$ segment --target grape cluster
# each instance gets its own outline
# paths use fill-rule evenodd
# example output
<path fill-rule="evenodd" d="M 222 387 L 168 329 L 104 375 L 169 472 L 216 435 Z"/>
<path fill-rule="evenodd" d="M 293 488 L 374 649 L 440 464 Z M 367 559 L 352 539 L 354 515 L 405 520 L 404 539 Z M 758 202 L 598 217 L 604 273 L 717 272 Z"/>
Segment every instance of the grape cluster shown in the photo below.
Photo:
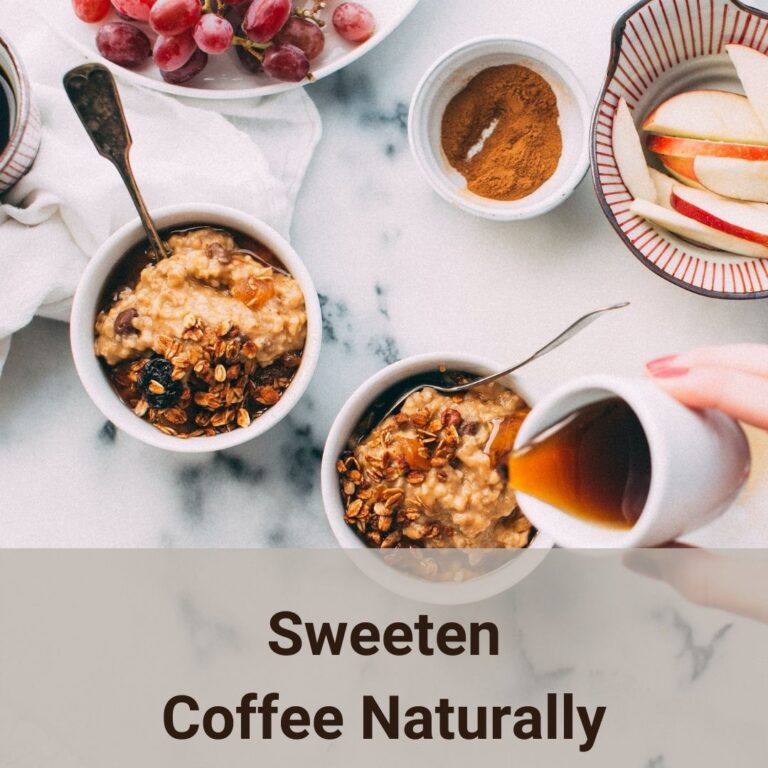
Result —
<path fill-rule="evenodd" d="M 310 76 L 311 61 L 321 54 L 325 45 L 324 0 L 300 0 L 296 2 L 289 0 L 72 0 L 74 11 L 81 20 L 90 23 L 103 21 L 112 7 L 123 20 L 103 24 L 97 32 L 96 45 L 102 56 L 118 65 L 130 68 L 140 67 L 151 55 L 165 81 L 175 84 L 187 83 L 207 66 L 209 55 L 218 56 L 234 48 L 242 65 L 252 73 L 262 72 L 280 81 L 299 82 Z M 344 40 L 358 44 L 370 39 L 375 29 L 375 19 L 368 9 L 356 2 L 342 2 L 330 16 L 333 28 Z M 156 35 L 155 44 L 135 22 L 146 22 Z"/>

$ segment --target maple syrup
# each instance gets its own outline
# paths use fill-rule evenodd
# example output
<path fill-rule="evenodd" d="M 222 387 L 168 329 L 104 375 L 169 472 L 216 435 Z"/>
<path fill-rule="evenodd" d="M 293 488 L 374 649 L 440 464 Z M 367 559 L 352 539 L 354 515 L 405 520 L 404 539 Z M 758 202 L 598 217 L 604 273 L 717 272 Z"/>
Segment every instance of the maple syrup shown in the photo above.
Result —
<path fill-rule="evenodd" d="M 614 397 L 590 404 L 568 415 L 523 446 L 510 454 L 508 460 L 509 484 L 515 490 L 529 495 L 587 522 L 615 528 L 629 529 L 636 523 L 646 503 L 651 479 L 651 455 L 645 432 L 635 412 L 624 400 Z"/>

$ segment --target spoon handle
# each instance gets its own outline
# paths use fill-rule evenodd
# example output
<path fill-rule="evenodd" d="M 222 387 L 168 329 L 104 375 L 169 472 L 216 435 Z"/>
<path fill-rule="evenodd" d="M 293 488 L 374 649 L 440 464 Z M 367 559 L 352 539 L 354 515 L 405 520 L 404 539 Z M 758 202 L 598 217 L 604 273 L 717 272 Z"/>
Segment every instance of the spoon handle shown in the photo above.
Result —
<path fill-rule="evenodd" d="M 114 78 L 107 68 L 99 64 L 85 64 L 66 73 L 63 81 L 66 92 L 77 114 L 99 153 L 114 164 L 127 187 L 157 259 L 164 258 L 168 254 L 155 227 L 134 177 L 130 164 L 129 156 L 132 140 Z"/>
<path fill-rule="evenodd" d="M 570 339 L 605 313 L 628 306 L 630 302 L 623 302 L 593 311 L 583 316 L 569 326 L 556 337 L 524 360 L 505 370 L 471 382 L 470 387 L 486 383 L 490 383 L 507 375 L 554 350 Z M 466 389 L 468 385 L 462 385 L 457 387 L 441 390 L 445 392 L 460 391 Z"/>

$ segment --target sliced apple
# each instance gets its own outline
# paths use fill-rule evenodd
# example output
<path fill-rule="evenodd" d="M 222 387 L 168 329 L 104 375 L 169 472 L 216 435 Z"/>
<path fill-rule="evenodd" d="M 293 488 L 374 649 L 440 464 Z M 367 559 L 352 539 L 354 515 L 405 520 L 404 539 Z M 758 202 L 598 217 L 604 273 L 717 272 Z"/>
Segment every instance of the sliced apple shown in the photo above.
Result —
<path fill-rule="evenodd" d="M 707 226 L 733 236 L 768 247 L 768 204 L 730 200 L 712 192 L 677 185 L 673 188 L 671 197 L 672 205 L 676 211 Z"/>
<path fill-rule="evenodd" d="M 768 160 L 768 147 L 721 141 L 709 141 L 668 136 L 650 135 L 647 140 L 648 149 L 660 155 L 668 155 L 684 157 L 710 156 L 717 157 L 729 157 L 748 160 Z"/>
<path fill-rule="evenodd" d="M 655 169 L 649 167 L 649 173 L 653 181 L 656 188 L 656 202 L 669 210 L 673 210 L 671 203 L 671 195 L 675 182 L 670 176 Z"/>
<path fill-rule="evenodd" d="M 738 255 L 755 258 L 768 258 L 768 247 L 741 239 L 705 225 L 678 212 L 644 200 L 635 200 L 630 205 L 630 210 L 650 222 L 657 225 L 694 243 L 717 250 Z"/>
<path fill-rule="evenodd" d="M 671 156 L 661 155 L 659 158 L 664 168 L 673 178 L 682 183 L 695 188 L 702 189 L 704 188 L 695 177 L 694 166 L 695 158 L 689 157 Z"/>
<path fill-rule="evenodd" d="M 764 128 L 755 111 L 746 97 L 731 92 L 714 90 L 696 90 L 685 92 L 669 98 L 648 115 L 642 125 L 644 130 L 669 136 L 749 144 L 768 145 L 768 129 Z"/>
<path fill-rule="evenodd" d="M 761 122 L 764 129 L 768 132 L 768 56 L 756 50 L 743 45 L 733 44 L 724 46 L 734 65 L 747 97 L 751 105 Z"/>
<path fill-rule="evenodd" d="M 688 185 L 697 188 L 704 188 L 721 195 L 738 200 L 768 203 L 768 161 L 751 161 L 738 159 L 702 156 L 694 158 L 671 156 L 662 156 L 661 161 L 665 168 Z"/>
<path fill-rule="evenodd" d="M 668 155 L 664 155 L 660 159 L 665 169 L 673 173 L 677 176 L 682 177 L 693 182 L 697 181 L 694 170 L 695 157 L 691 157 Z"/>
<path fill-rule="evenodd" d="M 614 157 L 620 174 L 625 185 L 632 196 L 636 199 L 644 199 L 655 203 L 656 191 L 655 186 L 649 175 L 647 163 L 640 138 L 627 104 L 622 97 L 618 103 L 613 123 L 612 142 Z"/>

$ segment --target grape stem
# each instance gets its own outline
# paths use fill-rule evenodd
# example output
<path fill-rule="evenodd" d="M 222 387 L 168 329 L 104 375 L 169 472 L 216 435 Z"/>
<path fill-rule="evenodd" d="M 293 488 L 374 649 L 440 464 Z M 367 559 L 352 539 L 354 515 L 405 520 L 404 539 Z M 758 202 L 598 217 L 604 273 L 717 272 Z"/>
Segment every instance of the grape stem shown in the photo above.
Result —
<path fill-rule="evenodd" d="M 273 44 L 271 42 L 263 43 L 257 43 L 241 36 L 234 36 L 232 39 L 232 45 L 237 45 L 242 47 L 249 53 L 259 60 L 263 60 L 263 52 Z"/>
<path fill-rule="evenodd" d="M 325 0 L 315 0 L 310 8 L 300 8 L 294 9 L 294 13 L 297 17 L 309 19 L 315 22 L 321 27 L 325 25 L 325 21 L 321 18 L 320 13 L 325 9 L 326 5 Z"/>
<path fill-rule="evenodd" d="M 204 14 L 212 12 L 213 8 L 212 7 L 212 0 L 204 0 L 202 7 L 202 13 Z"/>

